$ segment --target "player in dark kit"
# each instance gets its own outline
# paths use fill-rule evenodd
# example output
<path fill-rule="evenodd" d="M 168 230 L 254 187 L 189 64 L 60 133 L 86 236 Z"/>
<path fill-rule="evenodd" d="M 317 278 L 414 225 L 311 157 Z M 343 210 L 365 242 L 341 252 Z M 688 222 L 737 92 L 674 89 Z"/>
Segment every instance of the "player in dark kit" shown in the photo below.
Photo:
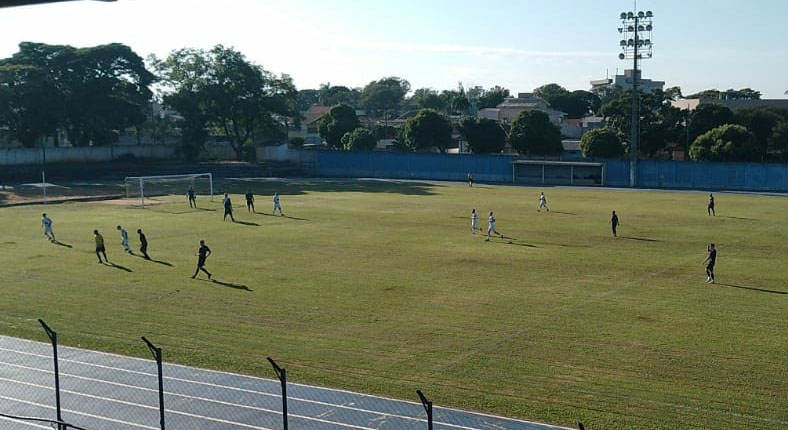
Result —
<path fill-rule="evenodd" d="M 467 179 L 469 188 L 473 186 L 473 180 L 472 173 L 470 172 L 468 172 Z"/>
<path fill-rule="evenodd" d="M 251 191 L 247 190 L 245 196 L 247 208 L 249 212 L 255 212 L 254 203 L 254 197 Z"/>
<path fill-rule="evenodd" d="M 707 208 L 708 215 L 711 216 L 713 215 L 716 216 L 715 207 L 714 196 L 710 192 L 709 196 L 709 200 Z"/>
<path fill-rule="evenodd" d="M 224 215 L 223 219 L 225 222 L 228 215 L 231 217 L 232 222 L 235 222 L 233 215 L 232 208 L 232 203 L 230 198 L 228 194 L 225 194 L 223 199 L 224 211 Z"/>
<path fill-rule="evenodd" d="M 211 279 L 211 273 L 206 270 L 204 266 L 208 257 L 212 253 L 209 247 L 205 244 L 204 240 L 200 240 L 200 247 L 197 254 L 198 258 L 197 267 L 194 274 L 191 278 L 194 279 L 201 270 L 208 275 L 208 279 Z"/>
<path fill-rule="evenodd" d="M 707 248 L 708 255 L 703 263 L 706 264 L 707 283 L 715 283 L 714 268 L 716 261 L 716 255 L 717 251 L 714 243 L 711 243 Z"/>
<path fill-rule="evenodd" d="M 187 193 L 190 208 L 197 208 L 196 203 L 196 194 L 193 188 L 194 187 L 190 187 Z"/>
<path fill-rule="evenodd" d="M 145 235 L 140 228 L 139 230 L 138 228 L 137 232 L 139 236 L 140 246 L 140 251 L 145 259 L 150 260 L 150 258 L 148 254 L 147 253 L 148 243 Z"/>
<path fill-rule="evenodd" d="M 619 219 L 615 211 L 612 211 L 612 215 L 610 223 L 611 223 L 612 231 L 614 237 L 617 237 L 617 228 L 620 224 Z"/>

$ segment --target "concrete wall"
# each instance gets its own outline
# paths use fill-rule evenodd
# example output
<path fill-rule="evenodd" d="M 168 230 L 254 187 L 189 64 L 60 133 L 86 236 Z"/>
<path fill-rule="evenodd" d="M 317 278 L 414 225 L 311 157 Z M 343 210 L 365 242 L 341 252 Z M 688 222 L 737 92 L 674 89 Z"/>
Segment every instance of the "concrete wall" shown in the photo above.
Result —
<path fill-rule="evenodd" d="M 323 152 L 316 150 L 306 150 L 290 148 L 288 144 L 282 144 L 284 145 L 272 146 L 256 146 L 256 159 L 258 162 L 263 161 L 284 161 L 302 164 L 311 164 L 315 162 L 318 152 Z"/>
<path fill-rule="evenodd" d="M 175 157 L 176 151 L 176 145 L 146 145 L 128 146 L 77 147 L 57 148 L 45 148 L 46 163 L 79 163 L 108 161 L 132 156 L 141 159 L 171 159 Z M 44 155 L 41 148 L 15 148 L 11 149 L 0 149 L 0 165 L 8 166 L 13 165 L 42 164 Z"/>

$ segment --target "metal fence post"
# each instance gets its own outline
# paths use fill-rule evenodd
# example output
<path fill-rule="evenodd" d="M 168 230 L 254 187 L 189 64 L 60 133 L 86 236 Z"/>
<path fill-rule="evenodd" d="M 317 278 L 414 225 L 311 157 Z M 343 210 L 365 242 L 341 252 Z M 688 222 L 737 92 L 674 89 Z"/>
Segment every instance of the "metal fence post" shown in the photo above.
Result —
<path fill-rule="evenodd" d="M 63 430 L 61 410 L 59 375 L 57 347 L 57 333 L 50 328 L 42 319 L 38 319 L 38 321 L 43 327 L 53 346 L 54 367 L 55 385 L 56 407 L 56 417 L 58 422 L 57 426 L 58 430 Z"/>
<path fill-rule="evenodd" d="M 164 395 L 162 365 L 162 350 L 154 345 L 147 339 L 144 336 L 140 338 L 147 344 L 157 363 L 158 373 L 159 408 L 160 412 L 160 429 L 165 430 L 165 418 Z"/>
<path fill-rule="evenodd" d="M 428 401 L 421 391 L 422 390 L 416 390 L 416 391 L 427 414 L 428 422 L 428 430 L 433 430 L 433 406 L 431 401 Z"/>
<path fill-rule="evenodd" d="M 271 364 L 277 376 L 280 380 L 282 393 L 282 399 L 283 421 L 283 429 L 286 430 L 288 429 L 288 420 L 287 403 L 286 380 L 286 369 L 279 367 L 277 363 L 270 357 L 267 357 L 267 359 Z"/>

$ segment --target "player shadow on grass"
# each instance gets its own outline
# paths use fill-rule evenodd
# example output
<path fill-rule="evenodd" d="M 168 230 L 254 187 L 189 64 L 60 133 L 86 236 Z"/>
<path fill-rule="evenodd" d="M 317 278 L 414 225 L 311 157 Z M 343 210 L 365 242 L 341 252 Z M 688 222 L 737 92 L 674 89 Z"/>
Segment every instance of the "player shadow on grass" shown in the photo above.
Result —
<path fill-rule="evenodd" d="M 253 222 L 244 221 L 236 220 L 235 223 L 250 226 L 260 226 L 260 224 Z"/>
<path fill-rule="evenodd" d="M 163 265 L 170 267 L 174 266 L 170 263 L 165 261 L 153 259 L 154 258 L 145 258 L 141 255 L 135 254 L 137 253 L 133 253 L 131 254 L 135 256 L 143 259 L 144 260 Z"/>
<path fill-rule="evenodd" d="M 209 282 L 230 288 L 247 291 L 251 292 L 252 290 L 245 285 L 231 283 L 229 282 L 225 282 L 214 279 L 199 279 L 199 281 L 208 282 Z"/>
<path fill-rule="evenodd" d="M 639 237 L 617 236 L 620 237 L 618 238 L 624 239 L 640 241 L 653 242 L 661 242 L 660 240 L 647 238 Z"/>
<path fill-rule="evenodd" d="M 104 263 L 101 263 L 106 266 L 125 271 L 129 273 L 133 272 L 134 271 L 126 267 L 108 261 Z"/>
<path fill-rule="evenodd" d="M 73 246 L 69 244 L 65 243 L 55 240 L 51 243 L 64 247 L 69 248 L 73 248 Z"/>
<path fill-rule="evenodd" d="M 750 220 L 755 221 L 758 219 L 744 217 L 728 216 L 720 215 L 719 218 L 724 218 L 742 220 Z"/>
<path fill-rule="evenodd" d="M 762 292 L 767 293 L 783 295 L 788 295 L 788 291 L 782 291 L 763 289 L 755 287 L 736 285 L 730 284 L 718 283 L 714 285 L 734 288 L 743 289 Z"/>
<path fill-rule="evenodd" d="M 256 214 L 264 216 L 273 217 L 278 217 L 302 221 L 309 221 L 308 219 L 300 218 L 287 215 L 279 215 L 264 213 L 260 212 L 256 212 Z"/>
<path fill-rule="evenodd" d="M 578 215 L 575 213 L 567 212 L 553 210 L 548 212 L 558 214 L 571 215 Z"/>

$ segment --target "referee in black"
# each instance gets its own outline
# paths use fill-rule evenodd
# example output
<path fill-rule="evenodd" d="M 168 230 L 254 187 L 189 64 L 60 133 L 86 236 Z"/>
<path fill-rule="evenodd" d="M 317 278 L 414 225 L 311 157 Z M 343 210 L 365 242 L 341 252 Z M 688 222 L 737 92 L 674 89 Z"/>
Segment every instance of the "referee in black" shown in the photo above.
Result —
<path fill-rule="evenodd" d="M 717 251 L 714 243 L 712 243 L 707 247 L 708 257 L 702 262 L 706 264 L 706 269 L 707 279 L 705 282 L 715 284 L 714 268 L 716 261 L 716 257 Z"/>
<path fill-rule="evenodd" d="M 208 257 L 212 253 L 209 247 L 206 245 L 204 240 L 200 240 L 200 247 L 197 254 L 198 258 L 197 267 L 194 274 L 191 278 L 194 279 L 201 270 L 208 275 L 208 279 L 211 279 L 212 274 L 205 269 L 205 264 Z"/>
<path fill-rule="evenodd" d="M 140 246 L 140 251 L 146 260 L 150 260 L 150 258 L 148 254 L 147 253 L 148 243 L 145 235 L 142 231 L 141 229 L 137 229 L 137 232 L 139 236 Z"/>

